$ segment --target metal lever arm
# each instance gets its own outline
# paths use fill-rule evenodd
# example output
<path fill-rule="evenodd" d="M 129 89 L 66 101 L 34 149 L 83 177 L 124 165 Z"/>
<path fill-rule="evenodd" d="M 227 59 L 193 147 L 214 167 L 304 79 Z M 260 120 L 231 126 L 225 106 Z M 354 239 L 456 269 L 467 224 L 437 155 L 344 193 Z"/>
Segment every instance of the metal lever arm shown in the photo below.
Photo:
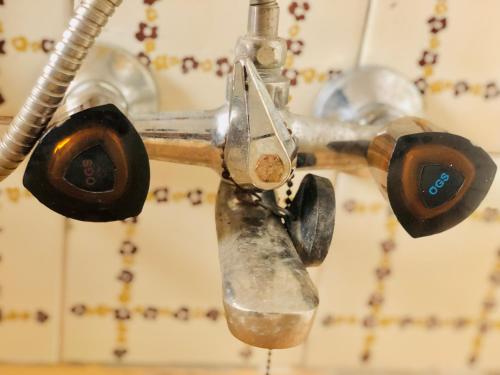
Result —
<path fill-rule="evenodd" d="M 225 164 L 233 180 L 242 187 L 272 190 L 284 184 L 293 170 L 296 153 L 296 145 L 281 114 L 275 106 L 271 97 L 251 60 L 247 58 L 240 60 L 236 63 L 232 90 L 230 98 L 229 119 L 230 124 L 227 135 L 224 153 Z"/>

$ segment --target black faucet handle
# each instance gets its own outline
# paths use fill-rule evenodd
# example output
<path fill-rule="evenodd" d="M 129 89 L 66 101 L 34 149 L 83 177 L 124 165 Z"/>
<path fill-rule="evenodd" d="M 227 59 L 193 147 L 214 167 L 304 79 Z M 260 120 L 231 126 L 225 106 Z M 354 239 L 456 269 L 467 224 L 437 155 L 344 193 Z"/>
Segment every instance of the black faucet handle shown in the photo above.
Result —
<path fill-rule="evenodd" d="M 138 215 L 142 210 L 149 189 L 150 173 L 148 156 L 141 138 L 125 115 L 114 105 L 109 104 L 85 110 L 71 116 L 67 121 L 49 130 L 40 141 L 33 153 L 26 169 L 23 182 L 26 188 L 42 203 L 54 211 L 69 218 L 85 221 L 102 222 L 121 220 Z"/>
<path fill-rule="evenodd" d="M 419 118 L 407 117 L 393 122 L 387 127 L 387 131 L 375 137 L 368 150 L 368 161 L 375 178 L 386 195 L 398 220 L 412 237 L 422 237 L 442 232 L 456 225 L 472 214 L 482 201 L 492 185 L 497 168 L 491 157 L 482 149 L 474 145 L 466 138 L 456 135 L 438 131 L 428 122 Z"/>
<path fill-rule="evenodd" d="M 329 179 L 308 173 L 303 179 L 295 196 L 289 208 L 291 215 L 285 219 L 285 223 L 293 243 L 302 261 L 306 267 L 321 265 L 329 251 L 334 231 L 336 206 L 334 187 Z"/>

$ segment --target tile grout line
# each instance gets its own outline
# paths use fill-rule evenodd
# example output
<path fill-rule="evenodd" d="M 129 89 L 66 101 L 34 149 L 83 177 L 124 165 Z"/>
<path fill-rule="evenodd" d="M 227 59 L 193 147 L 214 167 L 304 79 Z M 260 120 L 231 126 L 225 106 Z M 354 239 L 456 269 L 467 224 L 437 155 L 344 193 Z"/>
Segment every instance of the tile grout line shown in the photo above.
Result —
<path fill-rule="evenodd" d="M 369 296 L 368 301 L 368 313 L 363 320 L 363 324 L 365 331 L 360 358 L 361 362 L 365 364 L 369 362 L 372 358 L 377 334 L 377 327 L 380 323 L 381 311 L 387 299 L 386 293 L 387 285 L 387 279 L 393 272 L 393 264 L 392 253 L 397 249 L 396 237 L 398 230 L 398 222 L 392 211 L 388 210 L 385 227 L 386 233 L 385 239 L 379 244 L 380 250 L 380 257 L 373 272 L 375 277 L 375 287 Z"/>
<path fill-rule="evenodd" d="M 59 363 L 63 363 L 65 342 L 64 338 L 65 334 L 65 317 L 67 290 L 67 269 L 68 265 L 67 260 L 69 241 L 69 232 L 71 229 L 71 221 L 67 217 L 63 217 L 63 232 L 61 244 L 62 247 L 61 252 L 60 266 L 61 272 L 59 280 L 60 284 L 59 289 L 59 311 L 58 324 L 57 361 Z M 67 0 L 69 3 L 69 10 L 68 19 L 72 18 L 74 11 L 78 5 L 78 0 Z"/>
<path fill-rule="evenodd" d="M 447 0 L 436 0 L 434 10 L 431 16 L 426 20 L 429 27 L 429 44 L 425 47 L 417 61 L 421 69 L 421 73 L 414 82 L 417 87 L 423 95 L 430 94 L 434 95 L 448 91 L 456 98 L 469 94 L 477 97 L 481 97 L 485 100 L 491 100 L 496 98 L 500 98 L 500 88 L 496 80 L 491 79 L 487 80 L 483 83 L 474 83 L 464 79 L 451 80 L 453 79 L 435 78 L 432 82 L 430 78 L 435 77 L 436 66 L 439 65 L 440 57 L 439 49 L 441 45 L 439 34 L 449 28 L 449 11 L 448 6 L 452 3 Z"/>
<path fill-rule="evenodd" d="M 62 363 L 64 359 L 64 350 L 65 342 L 64 337 L 65 329 L 66 305 L 68 274 L 67 272 L 68 264 L 69 233 L 71 229 L 71 220 L 67 218 L 64 218 L 63 225 L 63 230 L 62 247 L 60 267 L 61 267 L 60 283 L 59 294 L 60 292 L 59 311 L 59 332 L 58 334 L 59 338 L 58 345 L 59 343 L 58 352 L 58 362 Z"/>
<path fill-rule="evenodd" d="M 482 351 L 485 336 L 488 334 L 493 325 L 496 325 L 491 318 L 492 315 L 497 304 L 497 294 L 500 278 L 500 248 L 496 253 L 494 264 L 486 279 L 489 281 L 483 298 L 480 305 L 480 312 L 478 321 L 476 325 L 476 331 L 472 338 L 472 342 L 470 346 L 470 353 L 468 361 L 470 366 L 474 366 L 478 361 Z"/>
<path fill-rule="evenodd" d="M 359 46 L 358 53 L 357 52 L 355 67 L 358 68 L 361 66 L 362 59 L 363 59 L 366 46 L 366 41 L 368 37 L 368 33 L 369 25 L 372 15 L 373 5 L 373 0 L 368 0 L 368 1 L 365 18 L 363 26 L 363 29 Z"/>

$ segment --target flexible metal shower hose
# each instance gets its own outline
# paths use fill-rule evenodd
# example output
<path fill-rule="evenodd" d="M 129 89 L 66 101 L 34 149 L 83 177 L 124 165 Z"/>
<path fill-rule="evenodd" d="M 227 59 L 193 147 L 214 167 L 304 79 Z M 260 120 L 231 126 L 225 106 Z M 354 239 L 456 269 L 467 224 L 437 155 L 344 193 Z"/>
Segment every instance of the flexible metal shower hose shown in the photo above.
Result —
<path fill-rule="evenodd" d="M 62 101 L 69 85 L 72 81 L 96 38 L 114 12 L 115 8 L 121 4 L 122 0 L 84 0 L 76 10 L 74 15 L 63 35 L 62 39 L 56 46 L 26 102 L 11 123 L 8 131 L 0 141 L 0 182 L 9 176 L 31 151 Z"/>

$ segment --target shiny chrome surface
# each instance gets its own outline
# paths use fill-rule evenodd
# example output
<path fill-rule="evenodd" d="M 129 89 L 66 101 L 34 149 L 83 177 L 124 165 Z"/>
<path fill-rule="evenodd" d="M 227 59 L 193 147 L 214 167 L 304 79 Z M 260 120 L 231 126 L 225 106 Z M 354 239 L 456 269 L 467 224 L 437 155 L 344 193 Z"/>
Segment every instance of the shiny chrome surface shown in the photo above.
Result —
<path fill-rule="evenodd" d="M 67 92 L 64 105 L 69 111 L 73 112 L 104 104 L 113 103 L 124 112 L 130 115 L 145 113 L 153 113 L 159 110 L 159 92 L 153 77 L 147 67 L 140 63 L 136 57 L 130 53 L 115 46 L 97 44 L 92 48 L 75 79 L 70 86 Z"/>
<path fill-rule="evenodd" d="M 347 172 L 353 172 L 367 166 L 366 155 L 371 140 L 384 129 L 384 125 L 376 125 L 368 127 L 352 122 L 344 122 L 334 118 L 324 119 L 307 116 L 297 115 L 284 110 L 282 113 L 298 145 L 298 154 L 297 167 L 308 169 L 335 169 Z"/>
<path fill-rule="evenodd" d="M 355 122 L 364 125 L 386 123 L 399 117 L 408 116 L 420 116 L 423 111 L 423 101 L 420 93 L 413 83 L 402 75 L 390 69 L 376 66 L 365 66 L 347 72 L 338 78 L 327 83 L 319 94 L 315 104 L 314 115 L 321 118 L 329 118 L 333 116 L 343 121 Z"/>
<path fill-rule="evenodd" d="M 293 347 L 303 342 L 309 333 L 319 301 L 317 291 L 297 253 L 289 236 L 279 218 L 266 209 L 249 202 L 251 195 L 238 192 L 235 186 L 224 181 L 220 184 L 216 206 L 216 220 L 223 288 L 223 301 L 229 328 L 234 336 L 251 345 L 272 349 Z M 271 204 L 275 201 L 274 191 L 263 193 L 263 199 Z"/>
<path fill-rule="evenodd" d="M 207 167 L 211 168 L 221 174 L 222 170 L 224 144 L 229 125 L 229 110 L 227 105 L 217 109 L 205 111 L 157 113 L 133 116 L 131 120 L 140 134 L 147 149 L 151 160 L 155 160 Z M 358 124 L 329 119 L 322 119 L 294 114 L 286 110 L 280 110 L 280 115 L 288 125 L 291 130 L 297 145 L 297 168 L 304 169 L 336 169 L 346 171 L 355 171 L 362 167 L 367 166 L 366 155 L 370 141 L 386 127 L 382 125 L 367 127 Z M 0 117 L 0 134 L 6 131 L 12 117 Z"/>
<path fill-rule="evenodd" d="M 263 37 L 274 37 L 278 35 L 279 17 L 279 7 L 276 0 L 250 0 L 250 4 L 248 20 L 248 35 L 255 35 Z"/>
<path fill-rule="evenodd" d="M 185 164 L 209 167 L 220 173 L 222 169 L 222 162 L 223 148 L 229 125 L 229 111 L 227 105 L 218 109 L 207 111 L 170 113 L 162 113 L 139 115 L 132 120 L 142 138 L 148 152 L 150 159 Z"/>
<path fill-rule="evenodd" d="M 121 4 L 122 0 L 87 0 L 82 2 L 75 12 L 75 16 L 70 20 L 69 25 L 63 35 L 62 39 L 56 46 L 30 95 L 19 112 L 13 120 L 7 132 L 0 141 L 0 181 L 10 175 L 29 153 L 50 121 L 61 103 L 68 88 L 80 67 L 95 39 L 114 12 L 115 8 Z"/>
<path fill-rule="evenodd" d="M 296 145 L 280 113 L 275 106 L 271 97 L 251 60 L 246 59 L 238 61 L 235 65 L 229 112 L 229 126 L 224 150 L 225 164 L 233 180 L 242 187 L 269 190 L 275 189 L 284 184 L 291 174 L 294 164 L 296 152 Z"/>
<path fill-rule="evenodd" d="M 56 112 L 49 126 L 51 127 L 62 123 L 74 114 L 87 109 L 107 104 L 113 104 L 123 112 L 128 115 L 144 113 L 156 113 L 159 108 L 159 92 L 151 72 L 131 54 L 119 47 L 97 44 L 89 53 L 79 72 L 68 89 L 64 102 Z"/>
<path fill-rule="evenodd" d="M 132 120 L 143 139 L 151 159 L 208 167 L 221 172 L 223 148 L 229 125 L 229 109 L 226 105 L 216 110 L 208 111 L 177 113 L 165 113 L 137 116 Z M 380 125 L 373 127 L 366 127 L 353 123 L 346 123 L 334 120 L 321 119 L 293 114 L 286 110 L 282 110 L 278 112 L 291 130 L 298 147 L 297 167 L 308 169 L 337 169 L 350 171 L 366 165 L 366 160 L 365 156 L 369 143 L 384 127 Z"/>
<path fill-rule="evenodd" d="M 139 114 L 155 110 L 156 90 L 147 70 L 128 59 L 114 59 L 109 51 L 96 50 L 92 58 L 99 68 L 89 66 L 72 87 L 61 118 L 75 110 L 110 102 L 128 112 L 147 149 L 150 159 L 209 167 L 222 174 L 224 165 L 240 188 L 225 180 L 221 182 L 216 205 L 216 218 L 226 317 L 231 333 L 248 344 L 266 348 L 287 348 L 300 344 L 307 338 L 318 304 L 317 292 L 281 220 L 271 210 L 252 202 L 257 190 L 266 204 L 275 204 L 274 189 L 284 184 L 295 168 L 323 169 L 327 168 L 356 172 L 367 165 L 368 151 L 374 140 L 384 141 L 383 133 L 389 123 L 398 117 L 421 114 L 423 100 L 414 85 L 392 71 L 376 67 L 365 67 L 349 73 L 329 83 L 319 96 L 314 117 L 292 114 L 287 109 L 289 82 L 281 75 L 286 57 L 286 43 L 277 36 L 279 20 L 279 8 L 276 0 L 250 0 L 248 33 L 238 40 L 235 53 L 234 75 L 229 81 L 227 103 L 215 110 L 179 113 Z M 81 5 L 33 92 L 0 145 L 0 180 L 9 174 L 30 150 L 52 117 L 94 39 L 121 0 L 88 0 Z M 380 160 L 383 164 L 391 156 L 388 151 Z M 11 121 L 0 117 L 0 125 Z"/>

